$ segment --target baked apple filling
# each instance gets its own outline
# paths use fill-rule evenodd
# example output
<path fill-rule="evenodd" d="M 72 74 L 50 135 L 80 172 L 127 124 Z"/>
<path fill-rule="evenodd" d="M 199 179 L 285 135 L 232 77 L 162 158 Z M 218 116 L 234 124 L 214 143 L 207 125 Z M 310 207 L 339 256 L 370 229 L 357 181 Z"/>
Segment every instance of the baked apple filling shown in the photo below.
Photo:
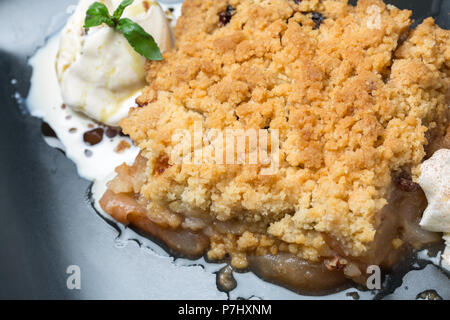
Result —
<path fill-rule="evenodd" d="M 100 201 L 102 208 L 118 221 L 124 224 L 133 226 L 162 241 L 175 254 L 190 258 L 197 258 L 206 254 L 216 257 L 216 251 L 223 246 L 225 254 L 219 257 L 230 256 L 233 267 L 240 269 L 249 269 L 263 278 L 285 286 L 299 292 L 314 293 L 323 292 L 340 286 L 350 279 L 358 283 L 364 284 L 367 276 L 366 271 L 368 265 L 376 265 L 389 269 L 403 257 L 406 250 L 421 248 L 425 245 L 440 241 L 438 234 L 428 232 L 420 228 L 418 222 L 427 204 L 425 196 L 420 188 L 406 190 L 402 184 L 392 184 L 388 203 L 377 215 L 378 226 L 375 238 L 369 249 L 363 256 L 357 257 L 347 256 L 337 240 L 327 235 L 323 235 L 329 249 L 328 257 L 317 263 L 298 258 L 295 247 L 288 243 L 274 239 L 269 235 L 260 232 L 268 227 L 238 221 L 219 222 L 210 218 L 187 216 L 165 210 L 157 214 L 148 210 L 148 201 L 134 190 L 139 190 L 145 181 L 146 159 L 140 154 L 133 166 L 123 165 L 117 168 L 117 177 L 109 183 L 108 189 Z M 248 237 L 249 231 L 257 246 L 251 246 L 250 250 L 238 242 Z"/>
<path fill-rule="evenodd" d="M 415 182 L 420 172 L 420 164 L 438 148 L 448 147 L 446 135 L 449 119 L 450 57 L 450 35 L 428 19 L 411 31 L 410 11 L 401 10 L 377 0 L 360 0 L 357 6 L 348 5 L 346 1 L 229 0 L 186 0 L 176 29 L 177 47 L 164 55 L 164 60 L 147 64 L 147 87 L 137 101 L 140 107 L 132 110 L 120 125 L 142 151 L 133 166 L 121 165 L 101 201 L 102 208 L 120 222 L 132 225 L 159 239 L 175 252 L 193 258 L 205 255 L 212 261 L 228 260 L 235 269 L 249 269 L 264 278 L 300 292 L 317 293 L 338 287 L 350 280 L 364 285 L 369 264 L 390 269 L 407 251 L 439 240 L 439 236 L 420 229 L 418 222 L 427 204 L 424 194 Z M 212 140 L 201 136 L 187 151 L 192 157 L 199 149 L 204 150 L 201 163 L 176 162 L 172 157 L 178 146 L 175 136 L 180 129 L 195 137 L 198 122 L 204 130 L 265 130 L 278 133 L 278 168 L 270 175 L 261 174 L 268 164 L 217 164 Z"/>

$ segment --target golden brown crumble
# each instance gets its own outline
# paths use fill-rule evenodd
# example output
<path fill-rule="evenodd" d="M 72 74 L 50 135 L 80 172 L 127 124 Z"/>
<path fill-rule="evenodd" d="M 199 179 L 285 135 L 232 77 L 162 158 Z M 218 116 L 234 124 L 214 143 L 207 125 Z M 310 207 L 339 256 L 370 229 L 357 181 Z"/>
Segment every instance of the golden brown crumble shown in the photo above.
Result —
<path fill-rule="evenodd" d="M 279 250 L 292 253 L 303 259 L 318 261 L 333 255 L 327 243 L 330 238 L 338 242 L 346 256 L 363 256 L 374 239 L 377 226 L 376 215 L 387 203 L 392 173 L 407 167 L 415 172 L 425 155 L 427 129 L 447 128 L 450 80 L 450 32 L 437 27 L 431 17 L 411 32 L 410 11 L 398 9 L 379 0 L 360 0 L 356 7 L 348 5 L 346 0 L 303 0 L 298 4 L 291 0 L 186 0 L 176 29 L 177 49 L 164 54 L 164 61 L 148 63 L 148 86 L 137 102 L 144 107 L 135 109 L 121 124 L 125 133 L 130 135 L 148 161 L 145 179 L 136 191 L 146 198 L 152 221 L 167 219 L 167 224 L 178 228 L 181 222 L 175 216 L 212 217 L 216 222 L 239 221 L 254 225 L 254 229 L 221 237 L 212 235 L 208 258 L 221 259 L 230 253 L 234 267 L 247 267 L 245 252 L 276 255 Z M 260 176 L 261 165 L 203 165 L 165 163 L 175 146 L 171 136 L 179 129 L 193 130 L 195 121 L 201 121 L 204 128 L 277 128 L 280 134 L 280 168 L 275 175 Z M 227 25 L 220 24 L 219 15 L 231 5 L 235 10 Z M 318 27 L 312 13 L 320 13 L 323 19 Z M 203 147 L 208 148 L 208 141 L 203 141 Z"/>

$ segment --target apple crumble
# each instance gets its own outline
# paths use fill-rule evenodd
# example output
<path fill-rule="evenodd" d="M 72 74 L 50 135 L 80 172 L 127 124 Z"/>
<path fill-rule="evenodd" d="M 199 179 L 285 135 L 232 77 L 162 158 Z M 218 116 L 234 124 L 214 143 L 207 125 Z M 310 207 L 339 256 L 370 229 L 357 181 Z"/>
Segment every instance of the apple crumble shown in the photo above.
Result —
<path fill-rule="evenodd" d="M 420 164 L 438 148 L 449 148 L 450 32 L 439 28 L 430 17 L 412 30 L 411 12 L 388 5 L 379 0 L 361 0 L 354 7 L 345 0 L 186 0 L 176 30 L 177 48 L 164 54 L 164 61 L 147 63 L 147 87 L 137 100 L 138 105 L 120 125 L 142 151 L 133 166 L 121 165 L 101 201 L 102 207 L 120 222 L 133 225 L 162 240 L 173 250 L 190 257 L 205 255 L 212 261 L 228 259 L 235 269 L 250 269 L 267 279 L 304 292 L 323 290 L 338 286 L 348 278 L 360 283 L 365 280 L 367 266 L 373 264 L 390 267 L 404 254 L 405 249 L 435 241 L 439 236 L 418 229 L 418 221 L 427 203 L 422 190 L 415 182 L 420 172 Z M 197 122 L 206 130 L 259 129 L 279 132 L 279 168 L 272 175 L 262 175 L 261 170 L 268 164 L 216 164 L 213 152 L 203 152 L 203 163 L 177 163 L 171 158 L 176 144 L 173 137 L 180 128 L 192 133 Z M 194 149 L 211 150 L 211 140 L 203 138 Z"/>

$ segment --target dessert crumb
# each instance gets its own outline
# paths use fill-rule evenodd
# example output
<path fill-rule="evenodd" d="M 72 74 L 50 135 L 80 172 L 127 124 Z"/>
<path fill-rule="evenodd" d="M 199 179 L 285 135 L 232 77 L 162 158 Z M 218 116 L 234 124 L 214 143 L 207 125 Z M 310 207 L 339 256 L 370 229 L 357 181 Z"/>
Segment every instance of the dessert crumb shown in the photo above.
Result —
<path fill-rule="evenodd" d="M 120 153 L 131 147 L 131 144 L 128 142 L 124 140 L 122 140 L 122 142 L 121 140 L 115 149 L 115 152 Z"/>

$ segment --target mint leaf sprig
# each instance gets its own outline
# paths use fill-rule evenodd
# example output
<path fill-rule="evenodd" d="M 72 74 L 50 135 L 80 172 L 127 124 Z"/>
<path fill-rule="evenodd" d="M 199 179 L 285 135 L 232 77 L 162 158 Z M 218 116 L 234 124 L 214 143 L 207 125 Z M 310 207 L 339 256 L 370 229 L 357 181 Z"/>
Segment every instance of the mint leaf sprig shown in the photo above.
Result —
<path fill-rule="evenodd" d="M 94 3 L 87 9 L 84 28 L 87 30 L 92 27 L 98 26 L 104 23 L 117 31 L 122 33 L 134 50 L 146 58 L 153 61 L 161 61 L 163 58 L 159 48 L 153 37 L 149 34 L 138 24 L 127 18 L 121 18 L 126 7 L 132 4 L 134 0 L 123 0 L 111 17 L 109 13 L 108 9 L 104 4 L 97 2 Z"/>

